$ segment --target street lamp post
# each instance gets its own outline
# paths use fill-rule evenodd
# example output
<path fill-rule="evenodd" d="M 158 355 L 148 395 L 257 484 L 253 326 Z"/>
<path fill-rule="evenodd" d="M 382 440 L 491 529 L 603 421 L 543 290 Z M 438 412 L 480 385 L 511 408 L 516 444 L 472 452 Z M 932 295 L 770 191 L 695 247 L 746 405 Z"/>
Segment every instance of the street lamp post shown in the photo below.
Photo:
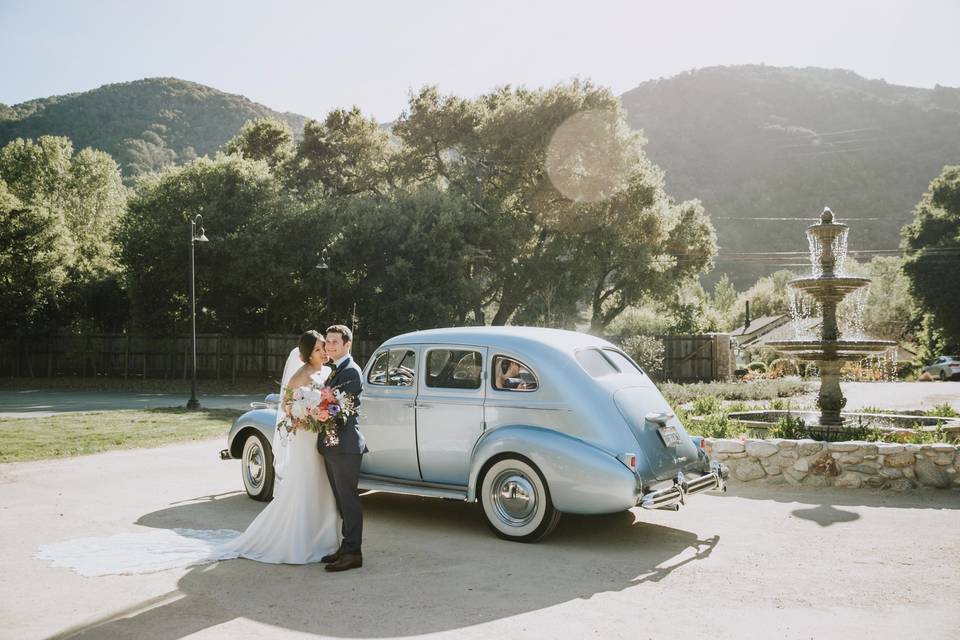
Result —
<path fill-rule="evenodd" d="M 187 409 L 194 410 L 201 408 L 197 398 L 196 389 L 197 367 L 196 344 L 195 274 L 194 246 L 196 242 L 208 242 L 202 222 L 202 215 L 198 214 L 190 222 L 190 276 L 191 317 L 192 339 L 192 369 L 191 396 L 186 405 Z M 198 226 L 200 230 L 199 236 L 196 231 Z"/>
<path fill-rule="evenodd" d="M 328 260 L 329 260 L 328 252 L 326 248 L 324 248 L 321 253 L 319 263 L 314 267 L 317 269 L 323 271 L 326 284 L 326 296 L 325 305 L 328 316 L 330 312 L 330 305 L 331 301 L 330 296 L 330 278 L 329 271 L 330 269 Z M 328 320 L 332 322 L 332 316 Z"/>

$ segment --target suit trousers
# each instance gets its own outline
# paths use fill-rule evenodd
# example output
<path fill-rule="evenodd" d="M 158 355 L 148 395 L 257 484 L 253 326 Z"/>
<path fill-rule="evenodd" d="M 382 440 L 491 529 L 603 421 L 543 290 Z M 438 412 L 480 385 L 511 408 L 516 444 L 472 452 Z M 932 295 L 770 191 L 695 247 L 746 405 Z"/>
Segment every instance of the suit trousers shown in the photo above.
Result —
<path fill-rule="evenodd" d="M 362 505 L 358 492 L 359 475 L 361 466 L 362 454 L 339 453 L 325 453 L 324 458 L 326 470 L 342 521 L 342 537 L 341 550 L 346 553 L 361 553 L 361 548 L 363 519 L 362 510 Z"/>

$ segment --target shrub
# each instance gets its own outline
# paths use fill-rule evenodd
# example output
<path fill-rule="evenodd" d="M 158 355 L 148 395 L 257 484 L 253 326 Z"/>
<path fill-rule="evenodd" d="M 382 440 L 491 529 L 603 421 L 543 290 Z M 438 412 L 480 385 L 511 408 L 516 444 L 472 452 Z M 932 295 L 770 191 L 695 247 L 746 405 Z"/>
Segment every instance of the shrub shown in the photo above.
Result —
<path fill-rule="evenodd" d="M 930 416 L 949 417 L 960 417 L 960 414 L 948 403 L 944 403 L 933 407 L 924 414 Z"/>
<path fill-rule="evenodd" d="M 691 426 L 694 430 L 704 437 L 715 438 L 731 438 L 736 436 L 737 424 L 728 417 L 726 413 L 717 413 L 706 416 L 702 421 Z"/>
<path fill-rule="evenodd" d="M 635 335 L 623 339 L 621 345 L 624 351 L 640 365 L 652 378 L 659 378 L 663 372 L 664 357 L 665 349 L 663 341 L 651 336 Z"/>
<path fill-rule="evenodd" d="M 798 368 L 795 362 L 786 358 L 778 358 L 771 362 L 767 369 L 767 376 L 771 378 L 779 378 L 790 375 L 798 375 Z"/>
<path fill-rule="evenodd" d="M 749 371 L 755 375 L 764 375 L 767 371 L 767 366 L 764 362 L 760 361 L 753 361 L 747 367 Z"/>
<path fill-rule="evenodd" d="M 734 371 L 734 375 L 736 379 L 743 379 L 750 371 L 745 367 L 737 367 Z"/>
<path fill-rule="evenodd" d="M 805 423 L 803 419 L 790 413 L 788 413 L 779 419 L 775 425 L 768 430 L 768 436 L 773 438 L 794 439 L 801 439 L 809 436 Z"/>
<path fill-rule="evenodd" d="M 722 402 L 717 396 L 711 395 L 698 396 L 693 400 L 691 412 L 695 415 L 702 416 L 710 414 L 722 412 L 723 408 Z"/>

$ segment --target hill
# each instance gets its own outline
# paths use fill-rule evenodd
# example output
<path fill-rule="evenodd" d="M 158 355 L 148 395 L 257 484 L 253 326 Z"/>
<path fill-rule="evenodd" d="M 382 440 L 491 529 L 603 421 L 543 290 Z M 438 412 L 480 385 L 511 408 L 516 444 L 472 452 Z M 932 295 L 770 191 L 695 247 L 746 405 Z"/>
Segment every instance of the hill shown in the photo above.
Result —
<path fill-rule="evenodd" d="M 188 161 L 195 157 L 215 153 L 218 148 L 236 134 L 247 120 L 260 117 L 276 117 L 287 121 L 296 135 L 302 130 L 306 117 L 295 114 L 276 112 L 242 96 L 225 93 L 203 85 L 174 78 L 152 78 L 131 82 L 106 85 L 90 91 L 38 99 L 12 106 L 0 105 L 0 147 L 17 137 L 34 138 L 44 135 L 69 136 L 77 149 L 88 146 L 107 151 L 120 163 L 126 176 L 154 169 L 169 163 Z"/>
<path fill-rule="evenodd" d="M 666 171 L 667 191 L 677 198 L 701 197 L 717 228 L 722 251 L 712 278 L 728 272 L 740 288 L 776 268 L 804 261 L 804 256 L 730 255 L 763 251 L 807 251 L 803 231 L 824 206 L 830 206 L 841 221 L 851 223 L 850 250 L 897 249 L 900 227 L 911 218 L 911 209 L 945 164 L 960 164 L 960 89 L 941 87 L 925 89 L 892 85 L 880 80 L 868 80 L 846 70 L 780 68 L 763 66 L 711 67 L 641 84 L 621 97 L 631 125 L 645 132 L 648 156 Z M 762 218 L 803 218 L 808 220 L 766 220 Z"/>

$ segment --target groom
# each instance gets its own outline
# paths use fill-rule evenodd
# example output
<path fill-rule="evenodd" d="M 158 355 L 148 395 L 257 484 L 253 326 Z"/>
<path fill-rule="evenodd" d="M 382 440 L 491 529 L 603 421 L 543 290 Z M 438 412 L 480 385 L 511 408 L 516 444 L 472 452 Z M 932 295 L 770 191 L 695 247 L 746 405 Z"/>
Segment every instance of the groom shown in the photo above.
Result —
<path fill-rule="evenodd" d="M 326 470 L 342 520 L 342 540 L 340 548 L 335 552 L 321 559 L 327 571 L 342 571 L 362 566 L 361 540 L 362 536 L 362 507 L 358 492 L 358 486 L 362 455 L 368 451 L 358 425 L 358 416 L 354 414 L 348 417 L 341 429 L 339 443 L 335 445 L 326 445 L 322 436 L 318 438 L 317 449 L 324 457 Z M 325 384 L 353 396 L 355 407 L 359 408 L 362 389 L 362 371 L 350 356 L 353 332 L 345 325 L 332 325 L 326 331 L 326 352 L 332 361 L 333 371 Z"/>

